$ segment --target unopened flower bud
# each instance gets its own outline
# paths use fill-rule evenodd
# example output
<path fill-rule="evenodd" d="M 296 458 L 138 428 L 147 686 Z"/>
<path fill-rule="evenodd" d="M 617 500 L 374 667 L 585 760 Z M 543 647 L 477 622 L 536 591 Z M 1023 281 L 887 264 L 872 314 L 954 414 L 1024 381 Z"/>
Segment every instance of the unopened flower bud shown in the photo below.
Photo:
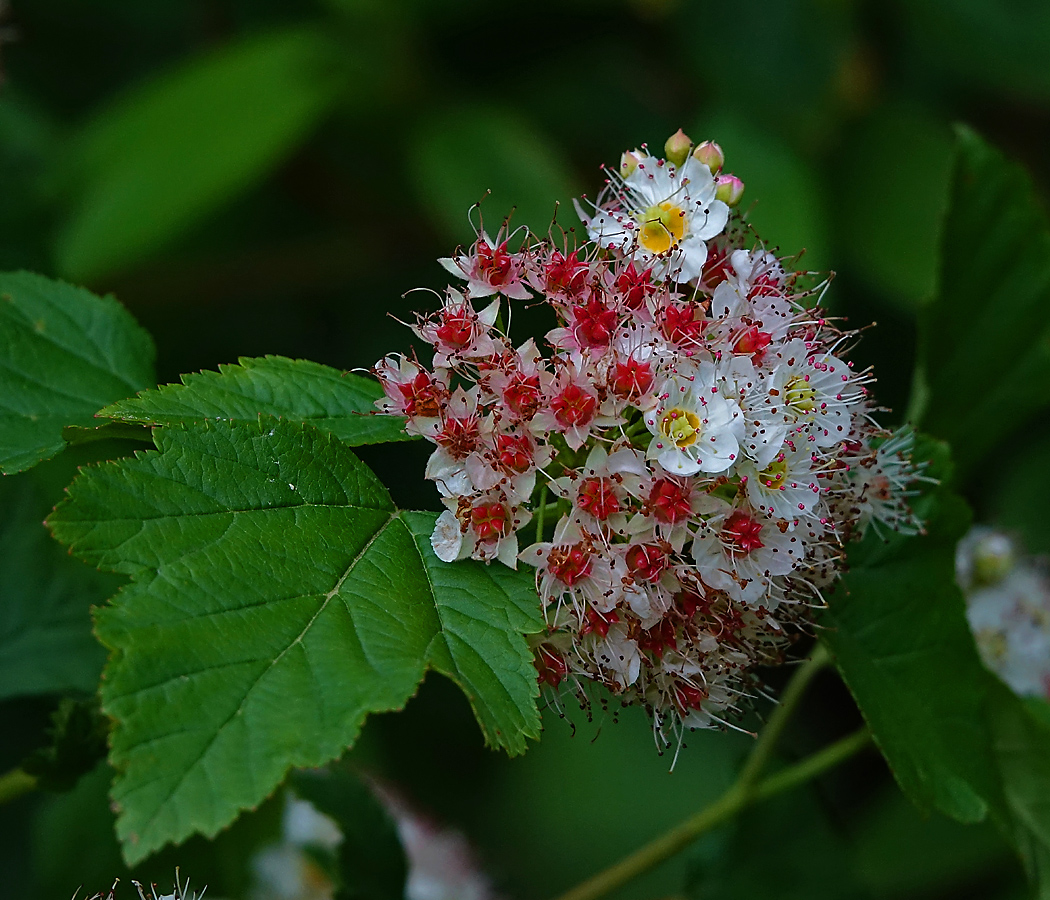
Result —
<path fill-rule="evenodd" d="M 713 174 L 720 171 L 724 164 L 725 160 L 724 154 L 719 144 L 712 141 L 704 141 L 695 148 L 692 155 L 699 162 L 707 166 Z"/>
<path fill-rule="evenodd" d="M 681 166 L 688 157 L 692 146 L 692 140 L 680 129 L 666 141 L 664 149 L 666 159 L 677 167 Z"/>
<path fill-rule="evenodd" d="M 973 580 L 978 585 L 989 585 L 1001 581 L 1013 567 L 1015 562 L 1015 553 L 1013 545 L 1008 536 L 999 532 L 991 531 L 981 537 L 974 548 L 973 557 Z"/>
<path fill-rule="evenodd" d="M 742 180 L 734 175 L 721 175 L 716 178 L 716 199 L 721 200 L 729 206 L 734 207 L 738 204 L 743 194 L 745 185 Z"/>
<path fill-rule="evenodd" d="M 646 158 L 646 154 L 639 149 L 634 151 L 626 151 L 622 154 L 620 164 L 620 174 L 622 178 L 626 178 L 633 173 L 640 163 Z"/>

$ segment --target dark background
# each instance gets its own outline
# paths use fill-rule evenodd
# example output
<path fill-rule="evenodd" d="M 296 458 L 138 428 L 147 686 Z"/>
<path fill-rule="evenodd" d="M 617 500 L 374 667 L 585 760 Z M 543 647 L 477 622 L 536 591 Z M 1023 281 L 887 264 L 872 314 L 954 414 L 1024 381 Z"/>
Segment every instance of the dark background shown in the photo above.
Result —
<path fill-rule="evenodd" d="M 148 0 L 22 0 L 5 6 L 0 47 L 0 268 L 30 268 L 117 295 L 156 338 L 160 379 L 270 352 L 355 369 L 411 344 L 402 321 L 427 304 L 446 282 L 436 259 L 473 238 L 467 210 L 489 190 L 482 212 L 491 229 L 516 205 L 513 221 L 545 234 L 558 207 L 556 229 L 579 227 L 569 199 L 601 188 L 600 164 L 645 141 L 655 150 L 680 126 L 695 140 L 716 139 L 747 188 L 742 205 L 761 236 L 804 268 L 836 272 L 828 303 L 855 328 L 876 321 L 852 354 L 859 366 L 874 364 L 887 425 L 900 421 L 911 383 L 916 311 L 936 287 L 937 235 L 950 177 L 954 122 L 965 122 L 1027 165 L 1044 197 L 1050 180 L 1050 4 L 1042 0 L 764 0 L 732 5 L 680 0 L 495 4 L 471 0 Z M 544 740 L 522 759 L 508 760 L 484 749 L 466 703 L 451 686 L 432 676 L 403 715 L 374 718 L 353 755 L 354 761 L 399 783 L 422 809 L 467 831 L 502 891 L 514 899 L 553 895 L 705 804 L 727 785 L 749 738 L 715 733 L 695 735 L 670 775 L 641 714 L 566 724 L 548 710 Z M 616 896 L 628 898 L 676 897 L 688 869 L 706 897 L 1008 898 L 1021 896 L 1020 870 L 991 830 L 917 818 L 872 753 L 808 790 L 761 809 Z M 82 882 L 91 894 L 120 874 L 101 769 L 70 796 L 26 799 L 4 810 L 3 896 L 66 898 Z M 1040 425 L 993 453 L 996 468 L 962 486 L 981 518 L 1016 530 L 1034 553 L 1050 552 L 1048 430 Z M 265 810 L 217 849 L 197 841 L 155 863 L 148 877 L 168 879 L 175 862 L 217 898 L 244 890 L 243 848 L 273 817 Z M 791 758 L 847 731 L 858 720 L 844 688 L 823 677 L 784 747 Z M 437 495 L 421 479 L 426 447 L 399 445 L 363 451 L 402 505 L 435 508 Z M 3 764 L 36 745 L 52 702 L 48 698 L 4 703 Z"/>

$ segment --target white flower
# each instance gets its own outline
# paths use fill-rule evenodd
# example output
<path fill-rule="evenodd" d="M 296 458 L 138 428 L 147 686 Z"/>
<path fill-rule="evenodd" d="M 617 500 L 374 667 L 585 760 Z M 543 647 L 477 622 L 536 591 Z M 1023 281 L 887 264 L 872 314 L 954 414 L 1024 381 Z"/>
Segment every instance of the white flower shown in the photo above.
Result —
<path fill-rule="evenodd" d="M 632 256 L 653 270 L 653 276 L 680 282 L 690 281 L 698 277 L 707 258 L 706 241 L 722 232 L 728 220 L 729 206 L 715 198 L 716 186 L 709 168 L 690 156 L 680 168 L 664 161 L 647 158 L 630 174 L 612 187 L 612 197 L 598 205 L 593 216 L 587 216 L 577 203 L 577 211 L 586 225 L 589 237 L 602 247 Z"/>
<path fill-rule="evenodd" d="M 735 389 L 711 362 L 700 362 L 693 371 L 683 370 L 666 380 L 661 387 L 657 405 L 645 415 L 644 422 L 653 436 L 646 454 L 648 459 L 655 459 L 669 473 L 679 475 L 724 472 L 732 466 L 740 452 L 739 444 L 744 434 L 744 417 L 736 399 L 724 395 Z"/>

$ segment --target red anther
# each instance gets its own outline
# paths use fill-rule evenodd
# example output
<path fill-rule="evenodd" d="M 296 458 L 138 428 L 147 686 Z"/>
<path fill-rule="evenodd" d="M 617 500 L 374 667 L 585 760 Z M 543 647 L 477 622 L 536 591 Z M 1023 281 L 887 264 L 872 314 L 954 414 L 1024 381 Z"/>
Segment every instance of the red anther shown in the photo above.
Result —
<path fill-rule="evenodd" d="M 665 649 L 669 648 L 673 650 L 677 650 L 677 639 L 673 622 L 665 618 L 660 623 L 645 631 L 640 632 L 637 638 L 637 643 L 642 650 L 652 652 L 657 658 L 661 658 Z"/>
<path fill-rule="evenodd" d="M 652 390 L 655 378 L 651 365 L 647 362 L 640 362 L 631 357 L 625 363 L 617 362 L 614 367 L 610 383 L 610 388 L 617 396 L 630 401 L 639 399 L 645 394 Z"/>
<path fill-rule="evenodd" d="M 547 644 L 543 644 L 536 648 L 533 661 L 538 674 L 538 683 L 546 683 L 553 687 L 557 687 L 568 671 L 567 663 L 561 654 Z"/>
<path fill-rule="evenodd" d="M 405 400 L 405 414 L 409 417 L 435 417 L 439 415 L 440 402 L 445 392 L 443 388 L 433 380 L 428 373 L 420 371 L 410 383 L 399 384 L 398 388 Z"/>
<path fill-rule="evenodd" d="M 736 555 L 741 555 L 749 553 L 764 546 L 760 538 L 762 526 L 760 522 L 752 518 L 745 512 L 741 510 L 736 510 L 728 518 L 722 527 L 722 538 L 731 554 Z"/>
<path fill-rule="evenodd" d="M 620 621 L 618 616 L 614 610 L 603 615 L 591 607 L 588 607 L 585 612 L 585 619 L 581 626 L 580 631 L 581 635 L 585 635 L 593 631 L 603 638 L 607 636 L 609 630 L 610 624 Z"/>
<path fill-rule="evenodd" d="M 450 418 L 443 423 L 441 430 L 435 436 L 436 442 L 447 450 L 455 459 L 462 459 L 478 448 L 480 441 L 480 436 L 478 419 L 474 416 L 470 416 L 464 419 Z"/>
<path fill-rule="evenodd" d="M 544 274 L 545 286 L 548 293 L 574 296 L 581 292 L 586 284 L 588 267 L 586 263 L 578 260 L 576 251 L 564 256 L 558 251 L 554 251 L 545 267 Z"/>
<path fill-rule="evenodd" d="M 579 426 L 588 424 L 594 416 L 597 408 L 597 398 L 574 384 L 570 384 L 551 401 L 551 407 L 558 422 L 565 427 Z"/>
<path fill-rule="evenodd" d="M 585 479 L 581 484 L 578 493 L 576 504 L 580 509 L 590 514 L 599 520 L 604 520 L 620 510 L 620 502 L 615 492 L 612 480 L 608 478 L 598 477 Z"/>
<path fill-rule="evenodd" d="M 667 554 L 663 548 L 653 544 L 633 545 L 626 553 L 625 560 L 628 568 L 637 578 L 651 582 L 656 582 L 667 567 L 668 562 Z"/>
<path fill-rule="evenodd" d="M 533 460 L 532 448 L 528 438 L 520 435 L 498 435 L 496 439 L 496 450 L 500 466 L 506 471 L 521 474 L 526 472 L 531 468 Z"/>
<path fill-rule="evenodd" d="M 499 503 L 490 503 L 477 505 L 471 509 L 471 525 L 479 540 L 483 543 L 495 543 L 511 531 L 510 515 L 506 507 Z"/>
<path fill-rule="evenodd" d="M 548 560 L 548 569 L 555 578 L 570 587 L 591 573 L 593 566 L 589 550 L 580 543 L 567 547 L 556 547 L 551 550 Z"/>
<path fill-rule="evenodd" d="M 618 323 L 618 314 L 609 308 L 597 292 L 592 292 L 590 298 L 586 303 L 574 306 L 572 311 L 573 319 L 573 335 L 582 347 L 600 348 L 608 346 Z"/>
<path fill-rule="evenodd" d="M 507 250 L 507 243 L 503 242 L 495 248 L 490 247 L 485 241 L 479 240 L 477 244 L 477 267 L 489 284 L 496 286 L 504 284 L 512 273 L 513 265 L 511 257 Z"/>
<path fill-rule="evenodd" d="M 624 305 L 628 309 L 637 311 L 645 302 L 646 298 L 655 291 L 655 286 L 651 280 L 651 268 L 646 269 L 639 273 L 636 269 L 632 260 L 624 271 L 617 277 L 615 282 L 617 290 L 621 293 Z"/>
<path fill-rule="evenodd" d="M 688 344 L 693 344 L 697 343 L 706 324 L 703 314 L 703 309 L 697 304 L 690 302 L 679 304 L 671 304 L 664 310 L 661 321 L 661 329 L 667 340 L 673 343 Z"/>
<path fill-rule="evenodd" d="M 532 419 L 538 411 L 543 401 L 539 377 L 519 374 L 512 379 L 503 392 L 503 398 L 508 407 L 514 414 L 527 421 Z"/>
<path fill-rule="evenodd" d="M 684 712 L 689 709 L 701 710 L 703 701 L 707 699 L 708 693 L 700 688 L 684 682 L 675 682 L 673 689 L 674 701 L 677 707 Z"/>
<path fill-rule="evenodd" d="M 475 324 L 472 316 L 465 310 L 455 310 L 445 309 L 440 314 L 441 324 L 436 331 L 437 338 L 445 345 L 453 349 L 459 350 L 469 345 L 475 336 Z"/>
<path fill-rule="evenodd" d="M 657 521 L 666 524 L 674 524 L 690 518 L 693 512 L 690 501 L 690 488 L 676 481 L 666 478 L 661 478 L 654 483 L 648 498 L 648 504 Z"/>
<path fill-rule="evenodd" d="M 755 326 L 749 326 L 735 343 L 733 349 L 735 354 L 752 356 L 756 364 L 761 363 L 765 353 L 765 348 L 772 342 L 772 335 L 761 331 Z"/>

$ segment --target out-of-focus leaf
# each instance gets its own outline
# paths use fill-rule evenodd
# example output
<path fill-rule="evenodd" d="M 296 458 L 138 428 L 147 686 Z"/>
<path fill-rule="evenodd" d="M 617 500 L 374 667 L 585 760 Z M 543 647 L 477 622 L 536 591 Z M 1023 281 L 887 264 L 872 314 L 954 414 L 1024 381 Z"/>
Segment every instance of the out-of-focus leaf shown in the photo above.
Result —
<path fill-rule="evenodd" d="M 224 365 L 216 372 L 207 371 L 183 376 L 182 383 L 162 386 L 106 408 L 99 415 L 124 421 L 158 425 L 182 424 L 208 420 L 255 419 L 260 415 L 276 416 L 293 421 L 304 421 L 332 434 L 352 446 L 413 438 L 404 432 L 404 420 L 398 417 L 376 415 L 374 402 L 383 395 L 377 381 L 305 360 L 293 360 L 277 356 L 242 358 L 237 365 Z"/>
<path fill-rule="evenodd" d="M 580 226 L 570 201 L 578 193 L 568 164 L 554 147 L 520 114 L 498 107 L 462 107 L 443 110 L 421 122 L 410 144 L 409 172 L 417 192 L 436 223 L 453 239 L 468 243 L 474 238 L 468 220 L 468 210 L 490 191 L 481 208 L 487 232 L 494 234 L 504 218 L 514 210 L 512 225 L 525 225 L 538 234 L 546 235 L 559 203 L 558 221 L 563 228 Z"/>
<path fill-rule="evenodd" d="M 951 130 L 937 122 L 930 114 L 917 109 L 893 108 L 882 110 L 851 133 L 839 176 L 840 188 L 836 210 L 843 227 L 841 247 L 859 271 L 894 305 L 911 313 L 934 293 L 937 268 L 937 242 L 948 195 L 952 158 Z"/>
<path fill-rule="evenodd" d="M 94 424 L 94 413 L 102 407 L 156 383 L 153 371 L 154 349 L 150 337 L 114 299 L 96 296 L 83 289 L 25 272 L 0 273 L 0 472 L 7 474 L 22 471 L 58 453 L 65 445 L 61 435 L 64 426 Z"/>
<path fill-rule="evenodd" d="M 1050 96 L 1050 67 L 1045 63 L 1050 57 L 1050 6 L 1040 0 L 1016 0 L 1007 4 L 996 0 L 914 0 L 901 7 L 902 20 L 910 30 L 924 61 L 936 60 L 965 82 L 973 85 L 996 88 L 1018 98 L 1045 102 Z"/>
<path fill-rule="evenodd" d="M 539 731 L 536 678 L 525 634 L 542 628 L 532 574 L 473 562 L 448 565 L 437 560 L 429 544 L 434 515 L 398 511 L 375 476 L 335 437 L 304 424 L 265 418 L 255 422 L 170 426 L 156 431 L 158 451 L 83 471 L 49 521 L 56 536 L 87 562 L 132 576 L 132 580 L 96 618 L 96 634 L 113 651 L 103 683 L 103 709 L 114 718 L 111 761 L 120 773 L 114 790 L 125 857 L 134 862 L 197 831 L 210 836 L 269 794 L 291 766 L 321 766 L 354 742 L 367 713 L 402 708 L 429 667 L 449 676 L 464 690 L 489 743 L 519 754 Z"/>
<path fill-rule="evenodd" d="M 39 490 L 30 476 L 0 478 L 0 699 L 19 696 L 70 692 L 94 692 L 106 654 L 91 634 L 90 605 L 102 602 L 117 586 L 120 580 L 97 572 L 72 559 L 51 539 L 42 523 L 54 502 Z"/>
<path fill-rule="evenodd" d="M 959 469 L 966 472 L 1002 439 L 1050 402 L 1050 228 L 1036 198 L 1034 186 L 1022 169 L 967 130 L 960 129 L 950 202 L 942 236 L 939 282 L 934 301 L 923 311 L 922 358 L 928 392 L 924 429 L 950 442 Z"/>
<path fill-rule="evenodd" d="M 405 892 L 406 862 L 395 823 L 366 784 L 358 777 L 343 768 L 333 767 L 327 770 L 298 771 L 292 774 L 290 783 L 296 794 L 336 822 L 344 838 L 337 850 L 337 888 L 334 900 L 402 900 Z"/>
<path fill-rule="evenodd" d="M 714 98 L 730 97 L 754 121 L 768 122 L 775 132 L 810 142 L 828 130 L 839 87 L 839 75 L 854 34 L 853 10 L 845 4 L 828 5 L 815 0 L 781 0 L 747 6 L 746 40 L 724 40 L 710 32 L 710 9 L 703 4 L 685 4 L 682 9 L 682 48 L 707 96 Z M 709 137 L 722 143 L 722 135 L 702 129 L 691 135 L 699 141 Z M 747 182 L 747 175 L 736 169 L 736 173 Z"/>
<path fill-rule="evenodd" d="M 734 825 L 703 838 L 692 853 L 687 895 L 698 900 L 841 900 L 857 900 L 866 896 L 852 870 L 851 847 L 843 832 L 831 823 L 816 801 L 811 790 L 803 790 L 748 811 Z"/>
<path fill-rule="evenodd" d="M 89 773 L 105 758 L 107 750 L 108 720 L 102 715 L 96 696 L 88 700 L 63 699 L 52 716 L 52 723 L 49 732 L 50 743 L 31 754 L 22 764 L 23 770 L 37 778 L 39 786 L 48 791 L 70 791 L 82 777 Z"/>
<path fill-rule="evenodd" d="M 141 261 L 222 204 L 256 182 L 303 140 L 338 99 L 341 88 L 338 49 L 322 31 L 300 28 L 253 36 L 188 62 L 116 100 L 89 123 L 74 147 L 73 176 L 78 197 L 75 211 L 59 233 L 56 252 L 58 269 L 68 276 L 84 279 L 106 274 Z"/>
<path fill-rule="evenodd" d="M 769 248 L 779 248 L 780 255 L 787 256 L 806 251 L 798 267 L 819 270 L 826 267 L 830 258 L 828 224 L 822 186 L 809 166 L 775 134 L 762 130 L 739 116 L 727 113 L 709 116 L 689 134 L 696 141 L 710 139 L 719 142 L 726 156 L 725 170 L 739 176 L 746 185 L 740 208 L 747 212 L 747 219 Z"/>
<path fill-rule="evenodd" d="M 911 538 L 897 537 L 886 544 L 873 532 L 849 551 L 850 570 L 830 598 L 822 636 L 902 789 L 923 812 L 935 808 L 962 822 L 978 822 L 999 799 L 987 730 L 981 719 L 986 680 L 965 615 L 963 598 L 954 581 L 954 546 L 969 524 L 969 512 L 962 500 L 940 487 L 917 509 L 927 520 L 928 535 Z"/>
<path fill-rule="evenodd" d="M 935 812 L 925 817 L 891 784 L 886 791 L 852 823 L 853 849 L 853 868 L 859 880 L 874 897 L 890 900 L 906 896 L 956 896 L 977 880 L 990 881 L 1008 867 L 1016 867 L 1011 850 L 990 823 L 962 825 Z"/>
<path fill-rule="evenodd" d="M 993 683 L 989 696 L 989 713 L 994 734 L 995 750 L 1009 814 L 1007 826 L 1025 860 L 1030 880 L 1036 885 L 1038 900 L 1050 900 L 1050 721 L 1033 711 L 1004 685 L 996 679 L 989 678 Z"/>

